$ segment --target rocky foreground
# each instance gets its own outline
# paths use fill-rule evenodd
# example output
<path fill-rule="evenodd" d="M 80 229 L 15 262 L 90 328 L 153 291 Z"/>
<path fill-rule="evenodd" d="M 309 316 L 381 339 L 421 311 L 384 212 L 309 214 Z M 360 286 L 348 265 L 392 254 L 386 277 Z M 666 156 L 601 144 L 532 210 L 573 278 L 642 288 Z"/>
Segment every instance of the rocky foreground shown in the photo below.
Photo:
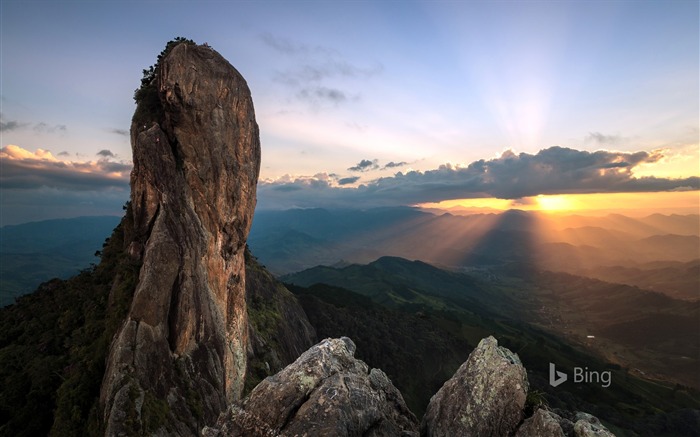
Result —
<path fill-rule="evenodd" d="M 613 436 L 595 417 L 585 413 L 553 412 L 539 407 L 532 416 L 525 418 L 528 388 L 526 371 L 516 354 L 498 345 L 495 338 L 489 337 L 482 340 L 466 361 L 433 397 L 421 423 L 407 408 L 400 393 L 380 369 L 371 369 L 363 362 L 354 358 L 355 345 L 348 337 L 327 339 L 312 347 L 286 368 L 261 382 L 245 400 L 234 405 L 222 414 L 214 427 L 205 427 L 201 434 L 207 437 L 240 436 L 247 437 L 280 436 L 427 436 L 435 437 L 470 436 L 564 437 Z"/>

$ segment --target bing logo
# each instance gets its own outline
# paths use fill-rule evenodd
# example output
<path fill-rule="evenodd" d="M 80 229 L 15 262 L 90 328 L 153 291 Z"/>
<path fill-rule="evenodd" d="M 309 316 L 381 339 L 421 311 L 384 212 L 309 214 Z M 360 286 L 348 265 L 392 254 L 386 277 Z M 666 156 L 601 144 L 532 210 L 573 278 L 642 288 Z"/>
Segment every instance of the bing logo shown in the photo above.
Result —
<path fill-rule="evenodd" d="M 568 376 L 565 372 L 556 371 L 556 367 L 555 364 L 550 362 L 549 365 L 549 382 L 552 387 L 556 387 L 568 380 Z"/>
<path fill-rule="evenodd" d="M 611 385 L 611 370 L 601 372 L 593 370 L 590 370 L 586 367 L 574 367 L 573 378 L 573 383 L 600 383 L 602 387 L 606 388 Z M 557 387 L 568 380 L 568 376 L 565 372 L 557 371 L 555 364 L 550 362 L 549 365 L 549 384 L 553 387 Z"/>

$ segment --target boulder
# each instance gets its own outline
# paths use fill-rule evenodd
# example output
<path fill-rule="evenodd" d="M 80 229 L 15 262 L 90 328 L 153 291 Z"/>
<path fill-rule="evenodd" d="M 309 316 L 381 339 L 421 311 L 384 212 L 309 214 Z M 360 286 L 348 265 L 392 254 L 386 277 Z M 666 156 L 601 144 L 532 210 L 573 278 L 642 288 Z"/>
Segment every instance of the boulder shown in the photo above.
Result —
<path fill-rule="evenodd" d="M 431 399 L 421 424 L 421 435 L 433 437 L 468 436 L 504 436 L 512 434 L 523 418 L 528 388 L 528 382 L 526 372 L 518 356 L 507 349 L 499 346 L 495 338 L 487 337 L 481 341 L 465 362 Z"/>
<path fill-rule="evenodd" d="M 363 362 L 354 357 L 355 345 L 348 337 L 336 339 L 326 339 L 309 349 L 294 362 L 275 375 L 267 378 L 259 384 L 243 402 L 230 408 L 219 420 L 215 428 L 204 428 L 203 435 L 210 437 L 221 436 L 337 436 L 418 436 L 418 421 L 406 406 L 400 393 L 381 370 L 371 369 Z"/>

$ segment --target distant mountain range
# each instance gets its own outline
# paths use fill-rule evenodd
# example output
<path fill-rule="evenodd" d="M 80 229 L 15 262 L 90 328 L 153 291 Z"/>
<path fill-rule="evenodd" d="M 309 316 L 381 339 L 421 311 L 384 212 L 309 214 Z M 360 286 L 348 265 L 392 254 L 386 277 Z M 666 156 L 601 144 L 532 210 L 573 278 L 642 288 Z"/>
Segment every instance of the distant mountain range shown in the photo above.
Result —
<path fill-rule="evenodd" d="M 53 278 L 68 278 L 99 260 L 94 253 L 101 249 L 104 241 L 120 221 L 120 217 L 110 216 L 97 216 L 50 220 L 0 227 L 0 307 L 12 303 L 15 297 L 34 291 L 40 283 Z"/>
<path fill-rule="evenodd" d="M 455 270 L 523 262 L 535 265 L 542 269 L 566 272 L 648 288 L 682 299 L 700 300 L 700 291 L 695 267 L 700 259 L 700 215 L 653 215 L 641 218 L 633 218 L 615 214 L 599 217 L 575 215 L 561 217 L 532 212 L 513 210 L 497 214 L 454 215 L 447 213 L 437 215 L 414 208 L 381 208 L 366 210 L 343 210 L 301 209 L 282 211 L 258 211 L 249 239 L 251 249 L 271 271 L 277 274 L 287 274 L 318 265 L 345 265 L 349 263 L 366 263 L 386 255 L 420 260 Z M 653 274 L 636 274 L 651 269 Z"/>
<path fill-rule="evenodd" d="M 532 263 L 543 269 L 570 273 L 662 292 L 675 298 L 694 300 L 700 299 L 700 215 L 655 215 L 639 218 L 632 218 L 616 214 L 599 217 L 572 215 L 557 218 L 543 214 L 513 210 L 502 213 L 486 213 L 466 215 L 441 214 L 408 207 L 394 207 L 360 210 L 300 209 L 256 212 L 248 243 L 254 253 L 272 272 L 279 275 L 293 273 L 319 265 L 336 266 L 370 262 L 387 255 L 420 260 L 454 270 L 500 265 L 510 262 Z M 10 304 L 16 296 L 32 291 L 42 282 L 55 277 L 66 278 L 96 261 L 94 254 L 118 222 L 118 217 L 106 216 L 42 221 L 0 228 L 0 306 Z"/>

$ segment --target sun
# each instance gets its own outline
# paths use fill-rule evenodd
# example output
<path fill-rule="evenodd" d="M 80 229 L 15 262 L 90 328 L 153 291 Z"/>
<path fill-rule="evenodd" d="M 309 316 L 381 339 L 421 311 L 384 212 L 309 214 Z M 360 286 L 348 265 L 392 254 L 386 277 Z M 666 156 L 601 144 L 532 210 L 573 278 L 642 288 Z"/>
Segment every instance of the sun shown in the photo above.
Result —
<path fill-rule="evenodd" d="M 561 211 L 572 210 L 577 209 L 575 203 L 568 196 L 564 195 L 538 195 L 536 198 L 537 205 L 539 210 L 552 212 Z"/>

